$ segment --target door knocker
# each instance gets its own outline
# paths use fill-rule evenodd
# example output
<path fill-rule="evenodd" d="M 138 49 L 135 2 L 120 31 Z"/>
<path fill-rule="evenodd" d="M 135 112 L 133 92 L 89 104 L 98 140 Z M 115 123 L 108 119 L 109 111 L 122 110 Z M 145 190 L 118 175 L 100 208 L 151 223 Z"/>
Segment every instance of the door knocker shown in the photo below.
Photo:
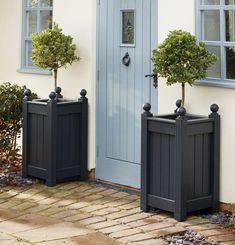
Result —
<path fill-rule="evenodd" d="M 126 66 L 129 66 L 131 60 L 128 52 L 126 52 L 126 53 L 122 59 L 122 64 Z"/>

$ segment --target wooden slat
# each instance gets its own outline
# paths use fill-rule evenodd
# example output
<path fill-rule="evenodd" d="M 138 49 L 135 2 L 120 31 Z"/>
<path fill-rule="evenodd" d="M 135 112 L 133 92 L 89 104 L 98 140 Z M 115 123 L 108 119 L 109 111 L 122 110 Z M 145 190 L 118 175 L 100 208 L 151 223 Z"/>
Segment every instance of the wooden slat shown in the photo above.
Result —
<path fill-rule="evenodd" d="M 202 188 L 203 182 L 203 165 L 202 167 L 203 161 L 203 152 L 204 148 L 203 139 L 203 135 L 196 135 L 195 138 L 196 142 L 195 140 L 195 170 L 194 168 L 195 174 L 195 181 L 194 186 L 195 194 L 195 198 L 202 196 L 202 192 L 203 186 Z"/>
<path fill-rule="evenodd" d="M 195 199 L 189 200 L 187 202 L 187 211 L 190 212 L 196 211 L 201 209 L 205 209 L 211 207 L 212 203 L 212 198 L 211 196 L 208 196 L 199 198 Z"/>
<path fill-rule="evenodd" d="M 173 124 L 168 124 L 155 121 L 148 120 L 148 130 L 151 132 L 166 134 L 171 135 L 175 135 L 175 125 Z"/>
<path fill-rule="evenodd" d="M 196 135 L 201 134 L 212 133 L 213 131 L 213 123 L 211 122 L 207 122 L 209 123 L 201 123 L 204 125 L 198 124 L 194 124 L 188 125 L 187 130 L 187 135 Z"/>
<path fill-rule="evenodd" d="M 161 197 L 150 195 L 148 195 L 148 202 L 150 206 L 155 207 L 159 207 L 157 208 L 165 210 L 167 211 L 174 212 L 175 208 L 175 204 L 174 200 L 168 199 L 163 198 Z"/>
<path fill-rule="evenodd" d="M 47 104 L 39 104 L 39 105 L 31 103 L 28 103 L 28 113 L 42 115 L 47 115 Z"/>

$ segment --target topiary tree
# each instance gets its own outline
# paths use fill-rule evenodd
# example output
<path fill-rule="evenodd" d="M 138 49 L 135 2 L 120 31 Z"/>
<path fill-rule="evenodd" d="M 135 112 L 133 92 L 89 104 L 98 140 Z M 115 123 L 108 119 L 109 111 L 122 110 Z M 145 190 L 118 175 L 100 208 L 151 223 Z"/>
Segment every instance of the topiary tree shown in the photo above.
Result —
<path fill-rule="evenodd" d="M 32 52 L 32 60 L 34 64 L 41 68 L 53 70 L 54 74 L 54 85 L 56 90 L 57 84 L 57 77 L 58 69 L 62 67 L 66 68 L 69 63 L 70 66 L 74 62 L 79 60 L 79 57 L 75 55 L 76 45 L 72 44 L 73 38 L 69 35 L 64 35 L 61 28 L 56 24 L 54 22 L 54 27 L 46 29 L 40 33 L 33 33 L 32 36 L 33 47 Z"/>
<path fill-rule="evenodd" d="M 205 44 L 201 42 L 197 44 L 195 36 L 192 35 L 188 32 L 180 30 L 171 31 L 169 35 L 159 47 L 158 49 L 153 50 L 152 60 L 154 64 L 154 72 L 157 73 L 161 77 L 167 78 L 167 85 L 171 85 L 175 83 L 180 83 L 182 87 L 182 99 L 181 106 L 184 106 L 185 100 L 185 84 L 187 83 L 192 87 L 194 80 L 200 80 L 206 78 L 207 74 L 207 70 L 217 59 L 215 55 L 211 53 L 205 48 Z"/>

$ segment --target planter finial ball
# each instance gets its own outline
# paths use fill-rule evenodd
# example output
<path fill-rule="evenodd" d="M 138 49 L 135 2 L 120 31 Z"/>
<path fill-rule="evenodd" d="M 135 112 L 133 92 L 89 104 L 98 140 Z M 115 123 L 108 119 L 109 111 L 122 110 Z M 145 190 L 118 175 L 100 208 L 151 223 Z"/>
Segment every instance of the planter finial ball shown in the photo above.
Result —
<path fill-rule="evenodd" d="M 25 96 L 27 97 L 31 96 L 31 90 L 30 89 L 26 89 L 24 93 Z"/>
<path fill-rule="evenodd" d="M 52 101 L 53 100 L 56 98 L 56 93 L 52 91 L 49 95 L 49 97 Z"/>
<path fill-rule="evenodd" d="M 145 103 L 143 106 L 144 111 L 149 112 L 151 110 L 151 106 L 150 103 Z"/>
<path fill-rule="evenodd" d="M 81 96 L 84 97 L 86 96 L 87 92 L 85 89 L 82 89 L 80 93 Z"/>
<path fill-rule="evenodd" d="M 186 114 L 186 109 L 184 107 L 180 107 L 178 110 L 179 117 L 180 116 L 185 116 Z"/>
<path fill-rule="evenodd" d="M 217 113 L 219 109 L 219 106 L 216 104 L 212 104 L 210 108 L 210 109 L 212 112 L 213 113 Z"/>
<path fill-rule="evenodd" d="M 60 94 L 62 90 L 61 87 L 56 87 L 55 92 L 59 94 Z"/>
<path fill-rule="evenodd" d="M 177 109 L 178 108 L 180 108 L 182 101 L 183 100 L 178 99 L 176 102 Z"/>

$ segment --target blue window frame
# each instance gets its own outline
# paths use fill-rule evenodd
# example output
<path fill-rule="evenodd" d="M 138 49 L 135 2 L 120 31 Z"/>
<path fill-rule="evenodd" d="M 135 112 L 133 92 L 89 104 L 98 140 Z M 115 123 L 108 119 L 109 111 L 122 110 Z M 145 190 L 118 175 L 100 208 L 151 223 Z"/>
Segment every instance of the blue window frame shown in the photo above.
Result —
<path fill-rule="evenodd" d="M 208 78 L 204 81 L 197 81 L 196 84 L 212 85 L 231 88 L 235 88 L 235 0 L 196 0 L 197 5 L 197 9 L 196 22 L 197 23 L 196 30 L 197 37 L 199 41 L 203 41 L 208 49 L 215 54 L 218 58 L 217 62 L 211 66 L 208 70 Z"/>
<path fill-rule="evenodd" d="M 53 3 L 53 0 L 23 0 L 22 31 L 22 39 L 21 62 L 21 67 L 20 72 L 31 73 L 46 74 L 50 74 L 51 72 L 47 70 L 36 67 L 33 63 L 31 59 L 32 51 L 32 41 L 31 37 L 32 33 L 36 32 L 40 32 L 45 29 L 52 26 Z"/>

